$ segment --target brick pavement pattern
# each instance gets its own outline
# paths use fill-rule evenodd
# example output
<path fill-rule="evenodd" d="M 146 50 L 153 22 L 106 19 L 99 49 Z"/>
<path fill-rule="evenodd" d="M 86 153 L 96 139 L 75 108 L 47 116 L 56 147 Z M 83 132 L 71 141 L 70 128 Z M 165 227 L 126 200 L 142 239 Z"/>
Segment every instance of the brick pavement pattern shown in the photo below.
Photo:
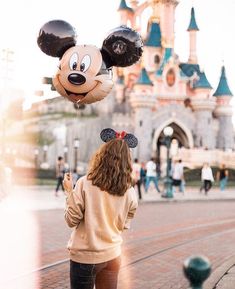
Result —
<path fill-rule="evenodd" d="M 188 256 L 201 254 L 207 256 L 212 262 L 213 270 L 222 264 L 226 259 L 234 254 L 235 234 L 235 202 L 231 201 L 212 202 L 164 203 L 141 203 L 139 207 L 131 228 L 124 236 L 122 263 L 122 268 L 120 272 L 118 289 L 188 289 L 188 283 L 182 272 L 182 263 Z M 67 228 L 63 218 L 63 209 L 45 210 L 31 212 L 38 227 L 38 243 L 34 245 L 40 258 L 31 268 L 31 270 L 68 258 L 66 246 L 71 230 Z M 65 262 L 61 264 L 19 277 L 8 283 L 6 288 L 11 289 L 64 289 L 69 288 L 69 263 Z M 225 289 L 234 289 L 232 286 Z M 27 268 L 26 272 L 31 271 Z"/>

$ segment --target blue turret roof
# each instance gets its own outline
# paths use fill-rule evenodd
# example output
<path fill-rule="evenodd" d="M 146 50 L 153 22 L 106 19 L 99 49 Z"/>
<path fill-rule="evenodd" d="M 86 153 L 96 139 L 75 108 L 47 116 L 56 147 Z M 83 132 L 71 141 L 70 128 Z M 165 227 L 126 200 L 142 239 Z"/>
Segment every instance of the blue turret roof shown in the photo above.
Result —
<path fill-rule="evenodd" d="M 125 0 L 121 0 L 118 10 L 118 11 L 121 10 L 128 10 L 132 12 L 133 12 L 133 9 L 127 6 L 126 1 Z"/>
<path fill-rule="evenodd" d="M 195 12 L 193 7 L 192 6 L 191 13 L 191 17 L 189 26 L 187 30 L 187 31 L 191 31 L 194 30 L 199 31 L 199 29 L 196 22 L 195 16 Z"/>
<path fill-rule="evenodd" d="M 180 68 L 186 76 L 190 77 L 196 72 L 197 74 L 200 73 L 200 68 L 198 64 L 197 64 L 181 63 L 179 66 Z"/>
<path fill-rule="evenodd" d="M 118 76 L 116 83 L 117 84 L 125 85 L 124 84 L 124 76 L 122 75 L 120 76 Z"/>
<path fill-rule="evenodd" d="M 136 84 L 147 85 L 153 85 L 150 79 L 149 78 L 149 77 L 145 68 L 142 68 L 138 79 L 136 83 Z"/>
<path fill-rule="evenodd" d="M 223 66 L 222 65 L 220 80 L 217 88 L 214 94 L 212 95 L 214 96 L 218 96 L 216 97 L 223 96 L 233 96 L 232 92 L 231 92 L 227 82 L 227 79 L 225 71 L 225 67 Z"/>
<path fill-rule="evenodd" d="M 205 73 L 203 72 L 201 72 L 200 67 L 198 64 L 194 64 L 182 63 L 179 66 L 180 68 L 186 76 L 190 77 L 193 76 L 194 73 L 196 73 L 198 77 L 198 80 L 193 84 L 193 88 L 205 88 L 212 89 L 212 87 L 206 77 Z"/>
<path fill-rule="evenodd" d="M 152 22 L 150 27 L 150 31 L 148 35 L 147 39 L 145 43 L 145 46 L 157 47 L 161 47 L 161 33 L 159 24 L 155 22 Z"/>
<path fill-rule="evenodd" d="M 165 51 L 164 56 L 159 69 L 158 69 L 156 73 L 158 75 L 156 76 L 161 76 L 163 71 L 164 67 L 169 60 L 172 55 L 172 50 L 173 52 L 172 48 L 165 48 Z"/>
<path fill-rule="evenodd" d="M 199 74 L 197 71 L 197 74 L 199 78 L 193 85 L 193 88 L 203 88 L 212 89 L 212 87 L 206 77 L 205 73 L 200 71 Z"/>

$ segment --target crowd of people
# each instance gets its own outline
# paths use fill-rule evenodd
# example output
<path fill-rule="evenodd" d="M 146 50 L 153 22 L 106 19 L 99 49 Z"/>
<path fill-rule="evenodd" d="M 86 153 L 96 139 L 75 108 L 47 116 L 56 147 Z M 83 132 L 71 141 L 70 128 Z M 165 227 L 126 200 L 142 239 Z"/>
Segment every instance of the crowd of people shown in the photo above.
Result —
<path fill-rule="evenodd" d="M 132 176 L 134 180 L 135 185 L 137 188 L 139 199 L 142 199 L 142 191 L 148 194 L 149 187 L 152 182 L 155 188 L 158 193 L 163 193 L 159 186 L 159 181 L 163 179 L 161 175 L 160 165 L 156 162 L 154 158 L 152 158 L 146 163 L 139 163 L 138 159 L 134 159 Z M 226 189 L 228 180 L 229 173 L 224 163 L 217 171 L 215 178 L 209 163 L 204 163 L 201 169 L 201 186 L 199 190 L 200 193 L 204 192 L 206 196 L 210 190 L 215 182 L 216 181 L 218 182 L 220 190 L 223 191 Z M 173 161 L 171 165 L 170 172 L 170 176 L 172 187 L 173 193 L 177 193 L 176 192 L 184 194 L 185 192 L 186 180 L 185 182 L 184 166 L 181 158 Z"/>
<path fill-rule="evenodd" d="M 139 199 L 143 199 L 143 192 L 148 193 L 150 185 L 152 183 L 157 192 L 162 195 L 162 189 L 160 189 L 159 182 L 163 179 L 161 172 L 160 165 L 153 157 L 147 162 L 141 162 L 136 158 L 135 158 L 132 165 L 132 175 L 133 183 L 134 187 L 136 187 Z M 209 163 L 204 163 L 201 169 L 201 185 L 199 191 L 201 193 L 205 193 L 206 196 L 210 190 L 215 182 L 216 181 L 218 182 L 220 190 L 223 191 L 225 190 L 227 186 L 229 173 L 228 170 L 223 163 L 217 172 L 215 178 Z M 173 161 L 170 168 L 170 177 L 172 184 L 173 193 L 177 193 L 176 192 L 184 194 L 185 190 L 186 183 L 184 173 L 184 166 L 181 158 Z M 56 169 L 56 175 L 57 181 L 55 191 L 55 196 L 58 196 L 58 192 L 60 189 L 64 192 L 63 182 L 63 178 L 66 171 L 70 171 L 66 167 L 63 157 L 59 156 L 57 160 Z M 73 183 L 76 184 L 77 181 L 81 176 L 75 168 L 72 172 Z"/>

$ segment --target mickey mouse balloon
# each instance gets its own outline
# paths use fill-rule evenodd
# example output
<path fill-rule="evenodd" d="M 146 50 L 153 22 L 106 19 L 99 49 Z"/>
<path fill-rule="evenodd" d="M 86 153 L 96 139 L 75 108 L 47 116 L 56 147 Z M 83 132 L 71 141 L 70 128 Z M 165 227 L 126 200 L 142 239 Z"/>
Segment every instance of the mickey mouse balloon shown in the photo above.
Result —
<path fill-rule="evenodd" d="M 93 103 L 101 100 L 106 97 L 113 87 L 112 75 L 110 72 L 112 66 L 123 67 L 130 66 L 139 60 L 143 51 L 143 43 L 139 34 L 130 28 L 123 26 L 116 28 L 111 31 L 103 42 L 101 50 L 92 45 L 76 45 L 76 33 L 73 27 L 67 22 L 60 20 L 54 20 L 44 24 L 40 30 L 37 40 L 38 45 L 43 52 L 49 56 L 56 57 L 60 59 L 59 69 L 53 79 L 53 84 L 59 94 L 65 97 L 75 103 L 84 104 Z"/>

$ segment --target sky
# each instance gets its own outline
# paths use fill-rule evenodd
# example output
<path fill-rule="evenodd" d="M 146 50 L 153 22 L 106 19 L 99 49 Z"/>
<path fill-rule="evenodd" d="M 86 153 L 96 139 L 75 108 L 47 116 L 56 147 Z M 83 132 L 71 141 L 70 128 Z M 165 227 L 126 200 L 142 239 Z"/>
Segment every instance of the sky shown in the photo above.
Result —
<path fill-rule="evenodd" d="M 76 29 L 78 37 L 77 44 L 91 44 L 101 47 L 103 39 L 109 30 L 119 25 L 119 18 L 117 9 L 121 0 L 69 0 L 65 1 L 59 0 L 42 0 L 38 1 L 26 0 L 7 0 L 2 4 L 0 22 L 0 33 L 1 37 L 0 46 L 1 60 L 3 58 L 2 50 L 8 48 L 15 52 L 11 56 L 12 62 L 10 62 L 8 68 L 12 77 L 8 84 L 24 90 L 29 103 L 33 100 L 33 91 L 40 89 L 42 76 L 52 76 L 56 71 L 58 59 L 48 56 L 41 51 L 37 45 L 37 37 L 41 26 L 48 21 L 56 19 L 61 19 L 67 21 Z M 189 42 L 187 29 L 190 18 L 190 12 L 192 5 L 195 8 L 196 20 L 200 30 L 198 34 L 198 57 L 199 63 L 204 70 L 211 85 L 216 88 L 219 80 L 221 65 L 225 65 L 229 84 L 232 91 L 235 95 L 235 42 L 234 38 L 235 16 L 235 0 L 229 0 L 218 1 L 210 0 L 180 0 L 175 12 L 175 51 L 179 56 L 181 61 L 187 61 L 189 53 Z M 6 76 L 6 70 L 2 61 L 1 61 L 0 72 L 1 77 Z"/>

